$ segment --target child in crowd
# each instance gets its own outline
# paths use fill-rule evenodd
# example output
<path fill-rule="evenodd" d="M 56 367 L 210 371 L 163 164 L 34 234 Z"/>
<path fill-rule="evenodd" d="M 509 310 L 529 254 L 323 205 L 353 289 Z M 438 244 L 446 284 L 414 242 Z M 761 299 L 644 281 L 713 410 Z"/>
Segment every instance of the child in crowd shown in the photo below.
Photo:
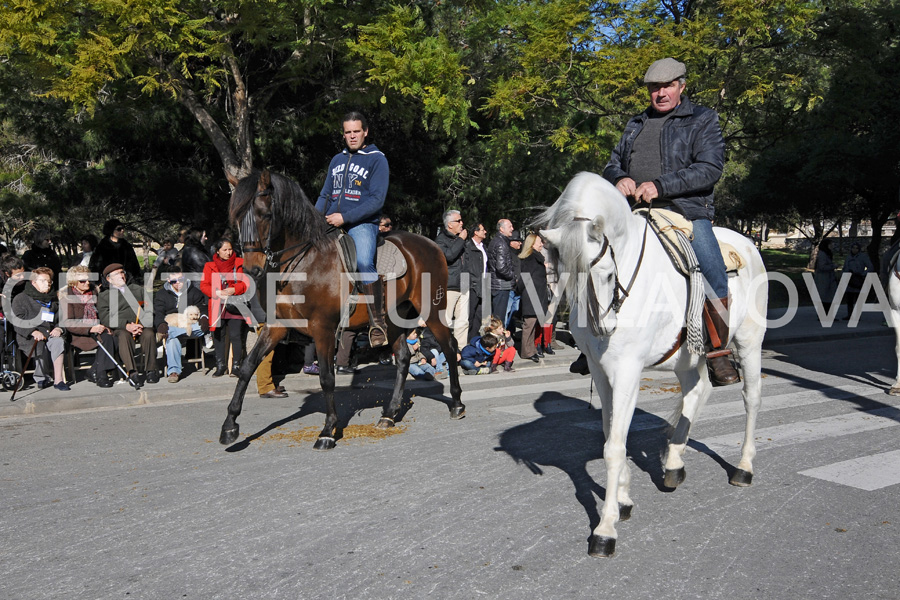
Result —
<path fill-rule="evenodd" d="M 420 330 L 419 336 L 422 352 L 429 361 L 430 365 L 434 367 L 435 371 L 435 377 L 438 379 L 445 379 L 448 377 L 449 369 L 445 356 L 441 348 L 433 334 L 427 327 L 424 327 L 424 322 L 420 321 L 423 326 Z"/>
<path fill-rule="evenodd" d="M 485 333 L 484 335 L 474 337 L 467 346 L 464 347 L 461 353 L 462 358 L 460 363 L 466 375 L 487 374 L 491 372 L 491 362 L 495 352 L 499 344 L 498 338 L 492 333 Z"/>
<path fill-rule="evenodd" d="M 490 333 L 497 337 L 498 341 L 498 346 L 492 359 L 491 372 L 496 372 L 497 368 L 502 365 L 505 372 L 514 372 L 513 363 L 516 356 L 516 352 L 510 331 L 504 327 L 502 321 L 495 316 L 491 316 L 482 328 L 483 333 Z"/>
<path fill-rule="evenodd" d="M 435 369 L 421 350 L 421 345 L 418 330 L 414 329 L 408 333 L 407 340 L 411 354 L 409 370 L 409 374 L 418 380 L 433 381 L 435 377 Z"/>

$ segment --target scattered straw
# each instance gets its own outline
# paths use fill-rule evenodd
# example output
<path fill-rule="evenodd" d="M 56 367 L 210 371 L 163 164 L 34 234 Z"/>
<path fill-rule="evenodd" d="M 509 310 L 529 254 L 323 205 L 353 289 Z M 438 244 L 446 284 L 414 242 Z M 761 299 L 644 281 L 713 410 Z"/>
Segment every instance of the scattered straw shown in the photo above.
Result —
<path fill-rule="evenodd" d="M 372 425 L 348 425 L 342 432 L 342 436 L 339 441 L 351 440 L 362 443 L 373 443 L 388 437 L 404 433 L 407 427 L 404 422 L 387 429 L 380 429 Z M 313 426 L 294 431 L 290 431 L 283 427 L 276 428 L 275 432 L 270 433 L 254 441 L 255 443 L 284 442 L 293 447 L 301 444 L 314 443 L 322 429 Z"/>

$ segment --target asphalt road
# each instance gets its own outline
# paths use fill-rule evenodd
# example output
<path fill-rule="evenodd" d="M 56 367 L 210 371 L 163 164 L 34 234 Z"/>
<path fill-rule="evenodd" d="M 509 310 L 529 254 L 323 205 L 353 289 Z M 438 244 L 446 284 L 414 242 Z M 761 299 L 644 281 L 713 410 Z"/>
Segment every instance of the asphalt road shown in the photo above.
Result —
<path fill-rule="evenodd" d="M 377 367 L 340 381 L 339 403 L 347 434 L 330 453 L 313 452 L 311 440 L 296 441 L 299 432 L 318 432 L 324 420 L 316 379 L 292 375 L 286 382 L 291 398 L 280 400 L 247 399 L 239 443 L 225 448 L 216 441 L 226 411 L 223 399 L 184 398 L 157 404 L 0 418 L 0 599 L 188 598 L 694 598 L 897 598 L 900 467 L 900 400 L 884 394 L 896 371 L 891 336 L 781 346 L 765 350 L 763 399 L 754 482 L 748 489 L 728 486 L 726 470 L 736 463 L 743 420 L 739 386 L 716 389 L 693 433 L 686 459 L 687 480 L 676 492 L 663 491 L 659 459 L 662 420 L 674 409 L 674 376 L 647 376 L 629 441 L 635 509 L 631 520 L 620 524 L 616 557 L 604 560 L 587 556 L 587 537 L 599 518 L 605 481 L 599 411 L 592 409 L 589 379 L 568 374 L 563 360 L 553 367 L 463 379 L 468 418 L 451 422 L 437 383 L 410 384 L 412 404 L 396 436 L 366 437 L 390 391 L 387 372 Z"/>

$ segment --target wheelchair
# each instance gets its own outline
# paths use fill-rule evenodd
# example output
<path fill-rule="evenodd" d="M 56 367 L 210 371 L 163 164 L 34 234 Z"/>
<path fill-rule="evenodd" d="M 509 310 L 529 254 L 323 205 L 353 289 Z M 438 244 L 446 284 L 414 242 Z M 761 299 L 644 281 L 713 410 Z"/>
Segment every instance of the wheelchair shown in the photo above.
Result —
<path fill-rule="evenodd" d="M 18 350 L 14 331 L 3 314 L 0 312 L 0 342 L 2 346 L 0 350 L 0 385 L 6 391 L 20 390 L 24 382 L 21 355 Z"/>

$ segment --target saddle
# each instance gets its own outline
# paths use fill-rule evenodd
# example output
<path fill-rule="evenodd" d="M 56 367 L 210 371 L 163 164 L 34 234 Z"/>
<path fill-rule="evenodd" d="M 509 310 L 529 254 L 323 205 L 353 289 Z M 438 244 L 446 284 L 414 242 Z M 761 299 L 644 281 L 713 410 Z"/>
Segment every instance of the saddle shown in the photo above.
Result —
<path fill-rule="evenodd" d="M 678 239 L 679 232 L 689 240 L 693 239 L 693 226 L 692 222 L 679 213 L 670 210 L 653 208 L 655 209 L 640 209 L 634 212 L 647 216 L 650 226 L 656 234 L 669 255 L 676 269 L 685 276 L 690 277 L 690 263 L 696 261 L 686 256 L 682 246 Z M 718 240 L 719 246 L 728 273 L 735 273 L 745 266 L 742 257 L 732 245 Z"/>
<path fill-rule="evenodd" d="M 377 272 L 386 281 L 399 278 L 406 274 L 408 266 L 405 258 L 396 245 L 390 242 L 390 238 L 382 238 L 376 248 L 376 257 L 375 264 Z M 357 261 L 355 243 L 349 235 L 342 232 L 336 238 L 345 271 L 350 274 L 357 274 Z"/>

